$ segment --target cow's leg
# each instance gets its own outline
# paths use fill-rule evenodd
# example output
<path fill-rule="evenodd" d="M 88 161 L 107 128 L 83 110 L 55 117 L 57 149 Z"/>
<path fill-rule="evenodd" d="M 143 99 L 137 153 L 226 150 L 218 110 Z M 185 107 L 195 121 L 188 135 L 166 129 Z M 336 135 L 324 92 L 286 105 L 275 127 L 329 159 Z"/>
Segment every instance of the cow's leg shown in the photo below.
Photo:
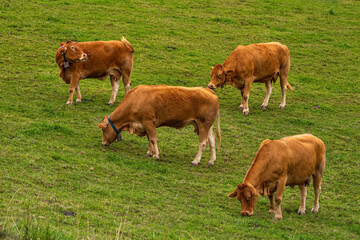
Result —
<path fill-rule="evenodd" d="M 318 213 L 319 207 L 319 197 L 321 190 L 321 180 L 322 174 L 317 172 L 313 175 L 313 181 L 315 197 L 313 208 L 312 207 L 311 213 Z"/>
<path fill-rule="evenodd" d="M 73 75 L 72 77 L 71 75 L 71 80 L 69 90 L 69 96 L 68 100 L 66 104 L 68 105 L 72 105 L 73 103 L 73 95 L 76 89 L 79 85 L 79 76 L 75 75 Z M 81 99 L 81 96 L 80 97 Z"/>
<path fill-rule="evenodd" d="M 113 75 L 110 75 L 110 79 L 112 87 L 112 93 L 109 103 L 108 101 L 108 105 L 114 105 L 116 97 L 118 92 L 119 86 L 119 78 L 121 77 L 117 77 Z"/>
<path fill-rule="evenodd" d="M 78 84 L 76 88 L 77 96 L 76 103 L 81 103 L 82 98 L 79 85 L 79 81 Z"/>
<path fill-rule="evenodd" d="M 122 79 L 124 86 L 125 91 L 125 95 L 129 92 L 131 84 L 130 75 L 131 72 L 124 71 L 122 74 Z"/>
<path fill-rule="evenodd" d="M 270 193 L 268 196 L 270 202 L 269 213 L 275 213 L 275 206 L 273 196 L 274 193 Z"/>
<path fill-rule="evenodd" d="M 262 103 L 261 108 L 265 110 L 268 105 L 268 102 L 273 89 L 271 80 L 266 82 L 265 81 L 266 90 L 266 94 L 263 104 Z"/>
<path fill-rule="evenodd" d="M 144 122 L 143 125 L 147 134 L 149 141 L 149 149 L 152 148 L 153 153 L 154 151 L 153 158 L 158 159 L 159 159 L 159 152 L 157 144 L 156 125 L 151 122 Z"/>
<path fill-rule="evenodd" d="M 307 192 L 307 186 L 306 188 L 305 184 L 303 184 L 299 185 L 299 186 L 301 198 L 301 201 L 300 206 L 298 212 L 299 215 L 304 215 L 306 210 L 305 204 L 306 200 Z"/>
<path fill-rule="evenodd" d="M 211 157 L 209 162 L 208 163 L 209 166 L 213 166 L 216 160 L 216 151 L 215 140 L 215 136 L 213 132 L 213 127 L 211 127 L 208 134 L 208 142 L 210 147 Z"/>
<path fill-rule="evenodd" d="M 240 88 L 242 98 L 241 99 L 241 103 L 239 107 L 239 110 L 243 110 L 244 108 L 244 101 L 243 97 L 244 93 L 244 88 L 242 88 L 241 90 Z"/>
<path fill-rule="evenodd" d="M 146 154 L 147 157 L 151 157 L 153 152 L 153 146 L 147 134 L 148 142 L 149 140 L 149 145 L 148 150 Z"/>
<path fill-rule="evenodd" d="M 281 220 L 282 218 L 281 203 L 283 194 L 285 189 L 286 179 L 287 178 L 280 178 L 278 182 L 276 194 L 275 199 L 276 207 L 275 214 L 275 218 Z"/>
<path fill-rule="evenodd" d="M 287 83 L 287 79 L 289 71 L 289 63 L 288 65 L 284 67 L 284 68 L 280 70 L 280 82 L 282 93 L 282 101 L 279 107 L 282 109 L 285 108 L 286 104 L 286 99 Z"/>
<path fill-rule="evenodd" d="M 195 158 L 192 162 L 191 165 L 193 166 L 197 166 L 200 162 L 203 152 L 206 146 L 206 144 L 208 140 L 209 130 L 205 129 L 203 126 L 199 126 L 199 149 L 197 154 Z"/>
<path fill-rule="evenodd" d="M 249 113 L 249 108 L 248 103 L 250 90 L 251 88 L 251 83 L 252 85 L 251 81 L 253 80 L 249 79 L 246 79 L 245 82 L 245 86 L 243 92 L 243 96 L 242 98 L 244 103 L 243 108 L 243 113 L 244 115 L 248 115 Z"/>
<path fill-rule="evenodd" d="M 321 178 L 324 172 L 325 168 L 326 157 L 325 152 L 321 155 L 322 161 L 320 164 L 318 168 L 313 176 L 313 181 L 315 196 L 314 205 L 311 211 L 311 213 L 318 213 L 319 207 L 319 197 L 321 190 Z"/>

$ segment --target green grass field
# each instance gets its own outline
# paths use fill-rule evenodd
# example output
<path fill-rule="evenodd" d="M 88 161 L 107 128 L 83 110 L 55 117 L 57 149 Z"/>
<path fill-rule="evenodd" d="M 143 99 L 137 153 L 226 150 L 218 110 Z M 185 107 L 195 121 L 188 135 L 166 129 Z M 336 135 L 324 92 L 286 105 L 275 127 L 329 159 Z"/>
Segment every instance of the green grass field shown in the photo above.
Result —
<path fill-rule="evenodd" d="M 0 132 L 0 239 L 358 239 L 360 235 L 360 189 L 359 185 L 360 161 L 360 2 L 347 0 L 331 1 L 240 1 L 230 0 L 170 1 L 44 0 L 14 1 L 0 0 L 0 114 L 2 125 Z M 132 87 L 144 84 L 159 84 L 206 87 L 210 80 L 210 67 L 218 63 L 223 63 L 236 46 L 262 42 L 278 41 L 288 46 L 291 54 L 291 66 L 288 81 L 294 89 L 293 94 L 288 90 L 286 110 L 279 109 L 282 94 L 277 81 L 266 112 L 260 108 L 265 95 L 265 84 L 253 84 L 249 99 L 250 114 L 246 117 L 237 108 L 240 103 L 241 92 L 229 86 L 216 90 L 220 103 L 222 139 L 221 149 L 214 167 L 205 165 L 210 157 L 209 147 L 204 153 L 201 166 L 194 167 L 189 166 L 197 152 L 198 138 L 191 127 L 178 130 L 164 127 L 158 129 L 159 160 L 144 157 L 147 150 L 147 139 L 123 132 L 123 141 L 106 147 L 101 145 L 102 133 L 96 125 L 116 107 L 106 105 L 111 95 L 110 80 L 85 79 L 80 82 L 83 103 L 67 106 L 68 87 L 58 75 L 59 70 L 55 62 L 55 53 L 60 43 L 70 39 L 74 41 L 119 40 L 123 35 L 135 48 Z M 260 144 L 266 138 L 274 139 L 302 133 L 311 133 L 323 140 L 327 148 L 327 161 L 320 198 L 320 214 L 310 214 L 314 196 L 311 183 L 308 191 L 306 216 L 296 215 L 301 200 L 298 188 L 286 188 L 282 203 L 283 221 L 278 221 L 268 213 L 268 197 L 260 197 L 252 217 L 241 217 L 239 201 L 226 197 L 243 179 L 254 158 Z M 116 104 L 125 96 L 122 84 Z"/>

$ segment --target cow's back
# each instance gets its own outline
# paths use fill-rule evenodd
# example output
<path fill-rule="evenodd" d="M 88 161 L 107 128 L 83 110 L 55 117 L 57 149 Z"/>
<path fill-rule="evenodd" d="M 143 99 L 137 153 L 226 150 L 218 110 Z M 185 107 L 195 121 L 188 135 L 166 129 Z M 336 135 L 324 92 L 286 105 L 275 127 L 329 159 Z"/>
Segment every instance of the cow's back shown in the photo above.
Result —
<path fill-rule="evenodd" d="M 243 58 L 251 59 L 252 60 L 256 60 L 256 58 L 262 58 L 263 55 L 266 55 L 271 56 L 271 55 L 280 57 L 280 58 L 284 57 L 289 58 L 290 54 L 288 47 L 284 45 L 277 42 L 272 42 L 268 43 L 261 43 L 248 45 L 244 46 L 240 45 L 232 52 L 230 56 L 233 57 L 237 55 L 239 55 Z"/>
<path fill-rule="evenodd" d="M 217 96 L 212 90 L 204 88 L 197 88 L 175 87 L 163 85 L 141 85 L 131 90 L 124 98 L 123 103 L 127 105 L 122 108 L 127 108 L 134 114 L 136 119 L 143 118 L 143 114 L 152 115 L 159 121 L 157 124 L 158 126 L 171 125 L 174 120 L 181 122 L 182 121 L 191 121 L 195 119 L 201 118 L 207 121 L 214 121 L 219 108 L 219 102 Z"/>
<path fill-rule="evenodd" d="M 128 46 L 122 41 L 111 40 L 113 41 L 101 41 L 85 42 L 81 42 L 77 43 L 83 50 L 88 56 L 88 60 L 82 64 L 86 67 L 96 67 L 100 65 L 102 69 L 103 68 L 109 68 L 112 66 L 118 66 L 121 67 L 121 65 L 129 60 L 132 62 L 133 48 Z M 112 65 L 110 66 L 105 66 L 107 65 Z"/>
<path fill-rule="evenodd" d="M 304 134 L 284 138 L 277 140 L 286 144 L 287 150 L 290 154 L 289 157 L 288 180 L 288 185 L 292 185 L 297 184 L 297 179 L 301 179 L 308 178 L 324 165 L 325 157 L 325 147 L 324 143 L 320 139 L 316 137 L 311 134 Z"/>
<path fill-rule="evenodd" d="M 325 145 L 320 139 L 310 134 L 303 134 L 301 135 L 287 137 L 277 140 L 265 140 L 261 145 L 257 153 L 253 163 L 248 172 L 249 178 L 257 179 L 261 182 L 270 182 L 275 180 L 282 176 L 287 176 L 287 185 L 296 185 L 304 183 L 316 170 L 324 166 Z"/>
<path fill-rule="evenodd" d="M 87 60 L 84 62 L 79 62 L 71 65 L 71 68 L 67 69 L 68 73 L 75 73 L 80 79 L 91 78 L 95 78 L 104 79 L 111 74 L 119 75 L 125 71 L 130 75 L 133 63 L 133 54 L 134 50 L 130 43 L 124 38 L 120 41 L 115 40 L 109 41 L 102 41 L 80 42 L 73 42 L 74 46 L 80 48 L 87 56 Z M 60 76 L 68 83 L 70 83 L 70 79 L 64 79 L 70 77 L 65 75 L 63 66 L 64 62 L 64 59 L 61 53 L 62 46 L 60 46 L 56 54 L 56 61 L 60 69 Z M 115 73 L 114 71 L 118 71 L 120 73 Z"/>
<path fill-rule="evenodd" d="M 297 154 L 297 158 L 301 158 L 312 157 L 316 160 L 316 164 L 318 164 L 322 161 L 321 159 L 323 154 L 325 154 L 325 145 L 322 140 L 316 137 L 311 134 L 300 134 L 302 135 L 297 135 L 280 139 L 278 140 L 285 142 L 288 147 L 293 154 Z"/>
<path fill-rule="evenodd" d="M 262 80 L 271 77 L 283 67 L 289 64 L 290 58 L 290 54 L 289 50 L 286 46 L 276 42 L 272 42 L 270 43 L 265 43 L 253 44 L 245 46 L 240 45 L 231 53 L 229 57 L 224 64 L 232 65 L 240 77 L 245 77 L 249 75 L 253 75 L 255 80 Z"/>

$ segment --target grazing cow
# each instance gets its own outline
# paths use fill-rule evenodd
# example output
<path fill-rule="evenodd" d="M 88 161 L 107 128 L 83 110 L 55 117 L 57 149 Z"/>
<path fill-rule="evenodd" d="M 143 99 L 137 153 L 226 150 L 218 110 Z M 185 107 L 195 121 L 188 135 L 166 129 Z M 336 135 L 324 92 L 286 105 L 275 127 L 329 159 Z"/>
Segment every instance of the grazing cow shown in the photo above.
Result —
<path fill-rule="evenodd" d="M 239 45 L 222 65 L 218 64 L 211 68 L 211 80 L 208 86 L 211 89 L 215 89 L 221 86 L 230 85 L 240 90 L 242 95 L 241 106 L 240 104 L 239 109 L 243 109 L 243 114 L 248 115 L 249 111 L 248 102 L 250 89 L 253 82 L 265 83 L 266 89 L 266 96 L 261 107 L 266 110 L 272 90 L 272 82 L 275 83 L 279 75 L 282 92 L 282 100 L 280 108 L 285 108 L 286 104 L 286 92 L 287 88 L 292 89 L 290 85 L 287 81 L 290 65 L 290 56 L 289 49 L 285 46 L 279 43 L 273 42 L 275 43 L 268 43 L 254 44 L 246 46 Z"/>
<path fill-rule="evenodd" d="M 196 87 L 197 88 L 177 87 L 162 85 L 141 85 L 129 91 L 123 100 L 109 117 L 105 116 L 103 122 L 98 125 L 103 130 L 103 136 L 102 145 L 110 145 L 116 139 L 121 140 L 121 131 L 129 131 L 130 134 L 136 134 L 139 136 L 147 136 L 149 141 L 149 146 L 146 155 L 159 159 L 159 152 L 157 144 L 156 128 L 163 126 L 173 127 L 179 129 L 189 125 L 194 125 L 194 132 L 199 135 L 199 149 L 194 161 L 190 164 L 198 165 L 207 142 L 209 142 L 211 155 L 208 165 L 213 165 L 216 159 L 215 138 L 213 131 L 213 123 L 217 117 L 217 127 L 216 131 L 219 150 L 221 141 L 220 130 L 220 122 L 219 101 L 215 93 L 211 89 Z"/>
<path fill-rule="evenodd" d="M 81 79 L 92 78 L 97 78 L 103 80 L 110 76 L 112 87 L 112 94 L 108 104 L 113 105 L 115 101 L 119 87 L 119 80 L 122 75 L 122 81 L 123 81 L 126 94 L 130 89 L 131 82 L 130 77 L 133 64 L 133 54 L 134 50 L 130 43 L 124 38 L 120 41 L 104 41 L 82 42 L 73 42 L 69 40 L 65 43 L 61 43 L 55 58 L 60 70 L 59 76 L 68 84 L 70 84 L 69 93 L 69 98 L 66 104 L 71 105 L 73 102 L 73 96 L 75 89 L 77 93 L 76 103 L 81 102 L 81 95 L 79 86 L 79 82 Z"/>
<path fill-rule="evenodd" d="M 285 187 L 298 185 L 301 193 L 301 200 L 300 207 L 298 211 L 299 216 L 305 214 L 305 200 L 307 193 L 307 187 L 311 180 L 312 175 L 315 195 L 315 200 L 311 212 L 317 213 L 319 209 L 319 196 L 321 189 L 321 178 L 324 172 L 326 159 L 325 152 L 325 145 L 320 139 L 310 134 L 304 134 L 284 138 L 277 140 L 268 140 L 263 141 L 256 155 L 254 160 L 245 177 L 242 183 L 238 185 L 234 191 L 228 197 L 236 197 L 241 203 L 241 215 L 246 216 L 251 216 L 257 201 L 259 193 L 264 196 L 268 196 L 270 201 L 270 206 L 269 213 L 275 213 L 275 218 L 282 219 L 281 202 Z M 277 206 L 276 211 L 273 199 L 274 192 L 276 192 L 275 202 Z"/>

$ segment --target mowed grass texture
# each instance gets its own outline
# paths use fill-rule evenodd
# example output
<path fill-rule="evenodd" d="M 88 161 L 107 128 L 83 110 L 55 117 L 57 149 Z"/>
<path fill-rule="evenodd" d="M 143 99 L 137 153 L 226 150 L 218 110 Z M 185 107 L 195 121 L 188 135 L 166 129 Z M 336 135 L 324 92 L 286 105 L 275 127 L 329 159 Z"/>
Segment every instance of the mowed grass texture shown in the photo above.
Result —
<path fill-rule="evenodd" d="M 2 125 L 0 129 L 0 238 L 57 239 L 358 239 L 360 234 L 360 189 L 359 185 L 360 163 L 360 45 L 360 3 L 356 1 L 216 1 L 209 0 L 194 1 L 56 1 L 14 1 L 2 0 L 0 4 L 0 113 Z M 262 42 L 278 41 L 288 46 L 291 54 L 291 66 L 288 81 L 295 90 L 287 93 L 287 108 L 280 110 L 281 94 L 279 82 L 275 83 L 267 111 L 260 109 L 265 93 L 264 84 L 253 84 L 249 99 L 250 114 L 246 117 L 237 108 L 240 103 L 241 92 L 229 86 L 215 91 L 220 101 L 222 144 L 214 168 L 206 165 L 210 157 L 209 147 L 204 153 L 201 166 L 195 167 L 189 165 L 197 153 L 198 139 L 191 126 L 178 130 L 164 127 L 158 129 L 159 161 L 146 157 L 147 139 L 123 132 L 123 141 L 106 147 L 101 145 L 102 133 L 97 124 L 117 106 L 106 106 L 111 94 L 111 82 L 92 79 L 79 81 L 84 102 L 67 107 L 68 87 L 58 76 L 59 70 L 55 62 L 55 53 L 61 42 L 67 41 L 120 40 L 123 35 L 135 48 L 132 87 L 144 84 L 161 84 L 187 86 L 206 86 L 210 80 L 210 67 L 225 60 L 236 46 Z M 268 197 L 260 197 L 252 217 L 241 217 L 239 201 L 226 197 L 243 179 L 262 141 L 267 138 L 274 139 L 302 133 L 311 133 L 323 140 L 327 148 L 327 161 L 320 198 L 320 214 L 310 214 L 314 198 L 312 183 L 308 189 L 306 216 L 296 215 L 301 200 L 298 188 L 286 188 L 282 202 L 283 220 L 278 222 L 268 211 Z M 122 84 L 115 105 L 125 96 Z"/>

